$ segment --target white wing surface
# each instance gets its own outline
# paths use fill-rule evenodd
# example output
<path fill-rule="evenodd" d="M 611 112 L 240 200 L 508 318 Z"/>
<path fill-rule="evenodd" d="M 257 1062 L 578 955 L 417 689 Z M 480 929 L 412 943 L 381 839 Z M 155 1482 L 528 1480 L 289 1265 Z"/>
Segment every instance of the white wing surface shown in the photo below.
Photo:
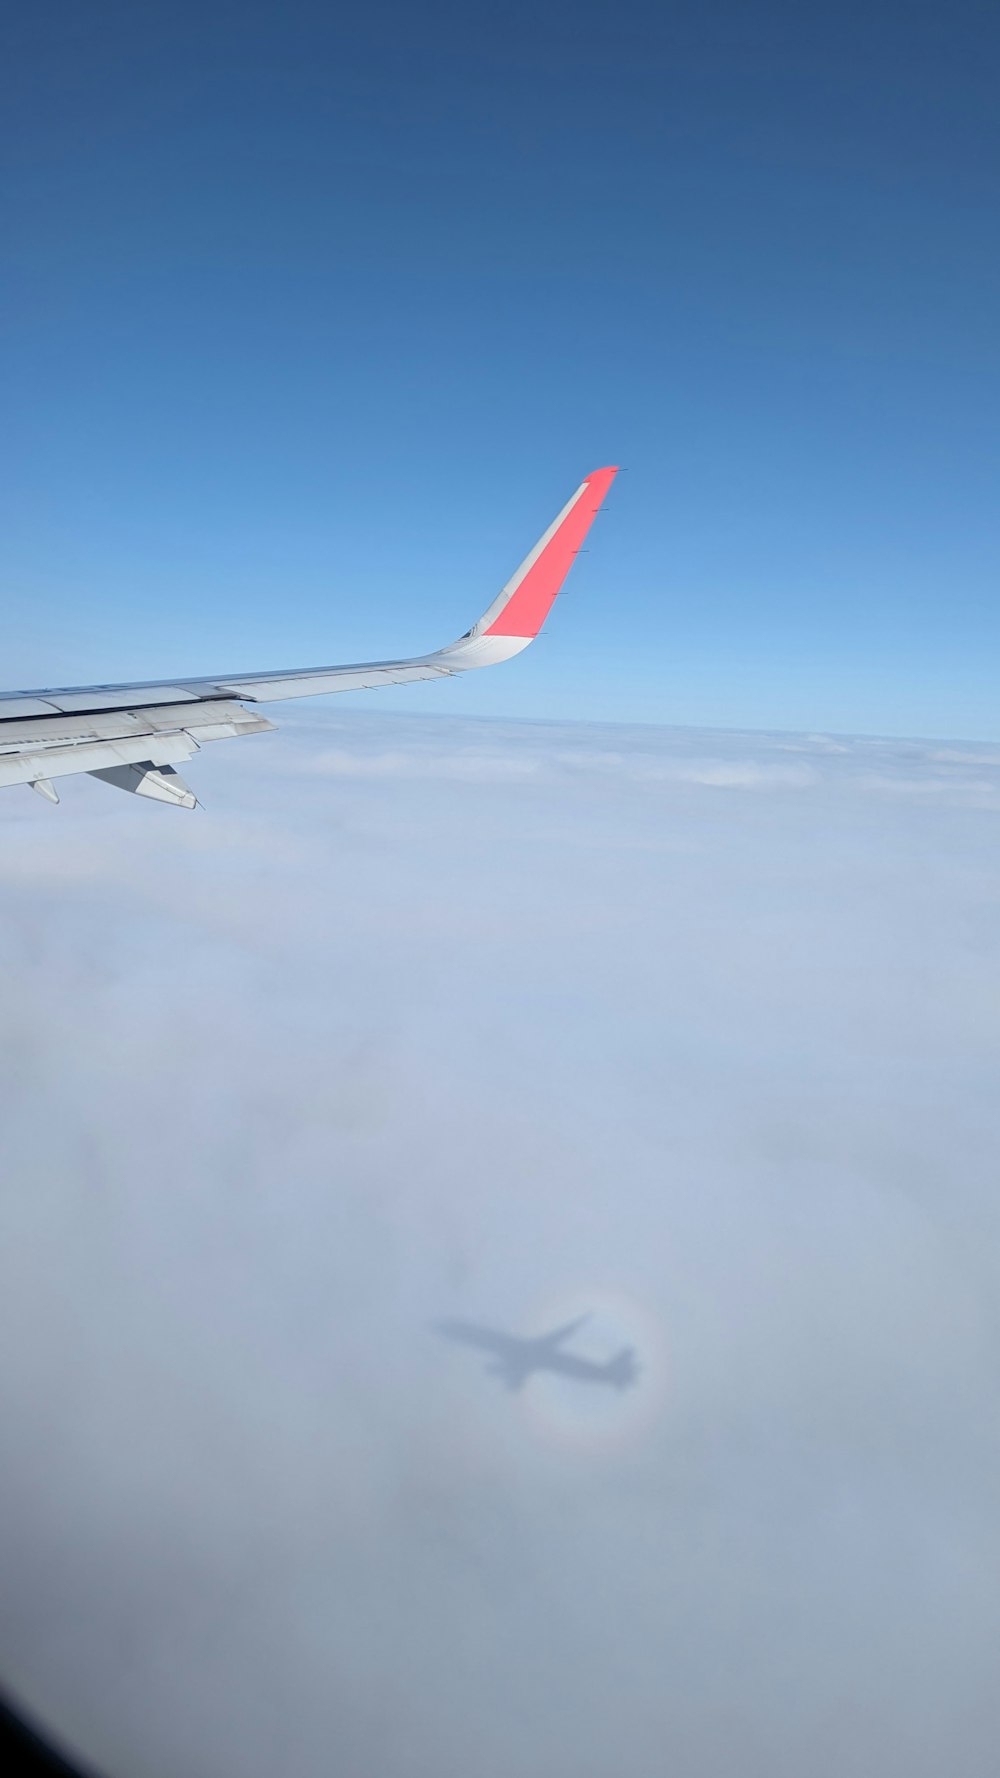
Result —
<path fill-rule="evenodd" d="M 52 780 L 69 774 L 88 773 L 112 785 L 179 806 L 193 808 L 198 800 L 176 772 L 176 765 L 194 756 L 204 742 L 268 730 L 276 726 L 255 708 L 271 701 L 446 677 L 509 659 L 527 647 L 538 634 L 616 473 L 614 466 L 595 471 L 583 481 L 485 613 L 461 639 L 428 655 L 401 660 L 132 684 L 0 693 L 0 786 L 26 783 L 54 803 L 59 799 Z"/>

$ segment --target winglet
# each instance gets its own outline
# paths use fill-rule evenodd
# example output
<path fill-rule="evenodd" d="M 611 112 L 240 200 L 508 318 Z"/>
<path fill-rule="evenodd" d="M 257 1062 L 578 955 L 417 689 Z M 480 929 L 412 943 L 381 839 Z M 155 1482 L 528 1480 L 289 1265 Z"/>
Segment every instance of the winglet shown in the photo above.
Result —
<path fill-rule="evenodd" d="M 523 647 L 538 635 L 616 474 L 617 465 L 596 470 L 585 479 L 470 633 L 470 638 L 490 637 L 519 639 Z"/>

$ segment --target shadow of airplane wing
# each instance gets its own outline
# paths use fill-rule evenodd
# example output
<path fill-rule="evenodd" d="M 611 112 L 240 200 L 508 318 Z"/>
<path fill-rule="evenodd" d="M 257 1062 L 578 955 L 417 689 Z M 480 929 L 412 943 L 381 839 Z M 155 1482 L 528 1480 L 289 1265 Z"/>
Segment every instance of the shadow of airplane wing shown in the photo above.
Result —
<path fill-rule="evenodd" d="M 535 1343 L 474 1323 L 458 1319 L 449 1319 L 434 1324 L 435 1330 L 444 1337 L 458 1344 L 468 1345 L 491 1354 L 495 1362 L 487 1368 L 503 1379 L 509 1389 L 519 1389 L 537 1364 Z"/>
<path fill-rule="evenodd" d="M 529 1343 L 539 1349 L 549 1349 L 557 1347 L 567 1340 L 585 1324 L 590 1318 L 590 1311 L 573 1320 L 560 1326 L 548 1333 L 538 1336 Z"/>
<path fill-rule="evenodd" d="M 490 1352 L 499 1357 L 513 1357 L 522 1354 L 525 1343 L 517 1338 L 477 1324 L 459 1319 L 447 1319 L 433 1324 L 434 1331 L 453 1342 L 470 1346 Z"/>

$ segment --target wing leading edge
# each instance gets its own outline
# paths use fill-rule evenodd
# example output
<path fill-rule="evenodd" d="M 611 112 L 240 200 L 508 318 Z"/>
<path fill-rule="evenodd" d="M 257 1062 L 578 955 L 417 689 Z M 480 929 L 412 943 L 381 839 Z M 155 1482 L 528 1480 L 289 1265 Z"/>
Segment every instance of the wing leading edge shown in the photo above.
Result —
<path fill-rule="evenodd" d="M 481 618 L 460 640 L 424 656 L 401 660 L 149 683 L 0 693 L 0 786 L 26 782 L 52 801 L 59 801 L 51 779 L 83 772 L 157 800 L 193 808 L 197 800 L 173 768 L 194 755 L 205 741 L 267 730 L 276 725 L 243 705 L 440 678 L 509 660 L 536 638 L 617 472 L 615 466 L 594 471 L 581 484 Z"/>

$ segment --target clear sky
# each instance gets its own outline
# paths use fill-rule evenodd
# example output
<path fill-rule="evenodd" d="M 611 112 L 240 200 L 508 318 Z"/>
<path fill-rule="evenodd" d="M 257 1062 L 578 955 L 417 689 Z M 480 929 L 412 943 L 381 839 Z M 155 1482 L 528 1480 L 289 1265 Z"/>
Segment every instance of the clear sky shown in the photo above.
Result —
<path fill-rule="evenodd" d="M 1000 433 L 1000 18 L 989 4 L 553 4 L 457 5 L 67 4 L 8 5 L 0 60 L 4 125 L 3 685 L 247 669 L 421 651 L 464 630 L 586 470 L 609 461 L 627 466 L 545 641 L 515 666 L 452 686 L 386 693 L 382 708 L 983 736 L 1000 733 L 1000 548 L 996 494 Z"/>

